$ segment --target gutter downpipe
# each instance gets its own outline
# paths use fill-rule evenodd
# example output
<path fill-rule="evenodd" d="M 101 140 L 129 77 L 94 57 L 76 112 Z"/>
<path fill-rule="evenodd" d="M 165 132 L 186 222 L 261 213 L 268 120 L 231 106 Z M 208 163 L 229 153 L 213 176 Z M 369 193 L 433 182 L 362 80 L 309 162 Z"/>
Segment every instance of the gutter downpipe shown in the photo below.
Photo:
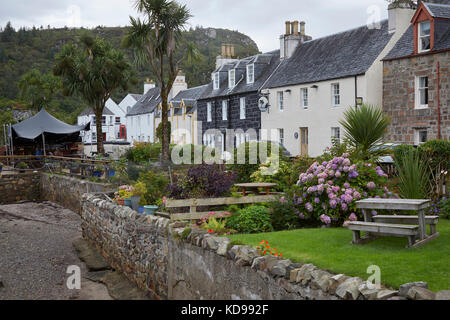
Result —
<path fill-rule="evenodd" d="M 441 139 L 440 124 L 440 64 L 438 60 L 437 62 L 437 139 Z"/>

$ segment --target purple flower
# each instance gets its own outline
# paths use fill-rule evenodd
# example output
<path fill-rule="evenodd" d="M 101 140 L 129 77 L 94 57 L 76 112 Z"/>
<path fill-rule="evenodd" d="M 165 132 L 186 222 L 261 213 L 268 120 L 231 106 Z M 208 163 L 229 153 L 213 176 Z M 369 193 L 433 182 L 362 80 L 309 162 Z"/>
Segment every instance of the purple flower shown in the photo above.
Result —
<path fill-rule="evenodd" d="M 337 198 L 336 194 L 335 194 L 331 192 L 331 193 L 328 194 L 329 199 L 336 199 Z"/>
<path fill-rule="evenodd" d="M 350 188 L 350 184 L 347 182 L 343 184 L 345 185 L 344 186 L 346 189 Z"/>
<path fill-rule="evenodd" d="M 299 213 L 298 215 L 300 219 L 305 219 L 305 215 L 303 213 Z"/>
<path fill-rule="evenodd" d="M 374 216 L 377 216 L 377 211 L 374 210 L 370 213 Z"/>
<path fill-rule="evenodd" d="M 344 153 L 343 155 L 342 153 L 342 157 L 347 158 L 349 157 L 349 154 L 348 153 Z"/>
<path fill-rule="evenodd" d="M 329 180 L 328 183 L 331 187 L 333 185 L 333 181 L 331 180 Z"/>
<path fill-rule="evenodd" d="M 329 201 L 330 205 L 330 207 L 334 209 L 334 207 L 335 209 L 337 205 L 337 201 L 333 199 Z"/>
<path fill-rule="evenodd" d="M 356 190 L 353 194 L 353 197 L 356 199 L 360 199 L 361 198 L 361 194 L 357 191 Z"/>
<path fill-rule="evenodd" d="M 296 204 L 299 205 L 302 203 L 303 203 L 303 199 L 300 197 L 296 199 Z"/>
<path fill-rule="evenodd" d="M 315 203 L 318 204 L 320 203 L 320 200 L 317 196 L 314 200 Z"/>
<path fill-rule="evenodd" d="M 346 221 L 343 223 L 343 227 L 348 227 L 348 225 L 350 221 Z"/>
<path fill-rule="evenodd" d="M 340 171 L 336 171 L 335 175 L 337 177 L 335 178 L 340 178 L 342 175 Z"/>
<path fill-rule="evenodd" d="M 346 203 L 342 202 L 344 203 L 341 203 L 341 207 L 343 211 L 347 211 L 348 207 Z"/>
<path fill-rule="evenodd" d="M 348 159 L 344 159 L 344 161 L 342 163 L 343 166 L 350 166 L 351 164 L 350 160 Z"/>
<path fill-rule="evenodd" d="M 328 216 L 324 214 L 323 213 L 320 217 L 320 219 L 323 223 L 328 224 L 332 223 L 331 222 L 331 218 Z"/>
<path fill-rule="evenodd" d="M 322 204 L 322 208 L 323 210 L 327 210 L 328 209 L 326 204 L 324 201 Z"/>
<path fill-rule="evenodd" d="M 317 190 L 319 194 L 322 194 L 324 190 L 324 188 L 323 184 L 321 184 L 317 186 Z"/>
<path fill-rule="evenodd" d="M 310 212 L 314 211 L 313 210 L 313 207 L 309 202 L 305 204 L 305 208 Z"/>
<path fill-rule="evenodd" d="M 325 179 L 321 178 L 319 178 L 318 181 L 319 184 L 323 184 L 325 181 Z"/>
<path fill-rule="evenodd" d="M 349 174 L 349 178 L 355 178 L 359 176 L 359 173 L 356 171 L 351 171 Z"/>
<path fill-rule="evenodd" d="M 332 189 L 332 191 L 336 193 L 337 192 L 340 190 L 340 187 L 336 186 L 333 186 Z"/>
<path fill-rule="evenodd" d="M 376 187 L 375 183 L 371 181 L 372 182 L 367 183 L 367 187 L 368 189 L 372 189 L 376 188 Z"/>
<path fill-rule="evenodd" d="M 353 213 L 349 216 L 349 220 L 352 221 L 357 221 L 357 216 Z"/>

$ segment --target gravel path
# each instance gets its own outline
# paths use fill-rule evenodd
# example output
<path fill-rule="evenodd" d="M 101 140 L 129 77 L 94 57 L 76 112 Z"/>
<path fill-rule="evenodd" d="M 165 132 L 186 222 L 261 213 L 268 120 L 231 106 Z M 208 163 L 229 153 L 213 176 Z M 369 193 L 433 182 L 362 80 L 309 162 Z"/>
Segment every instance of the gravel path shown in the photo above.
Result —
<path fill-rule="evenodd" d="M 104 285 L 87 280 L 84 276 L 88 274 L 85 264 L 80 261 L 72 244 L 74 240 L 81 237 L 80 217 L 75 213 L 58 205 L 49 202 L 37 203 L 27 202 L 18 204 L 0 206 L 0 300 L 19 299 L 33 300 L 44 299 L 48 300 L 85 299 L 111 299 Z M 67 277 L 66 270 L 69 265 L 76 265 L 80 267 L 82 274 L 82 290 L 69 290 L 66 285 Z"/>

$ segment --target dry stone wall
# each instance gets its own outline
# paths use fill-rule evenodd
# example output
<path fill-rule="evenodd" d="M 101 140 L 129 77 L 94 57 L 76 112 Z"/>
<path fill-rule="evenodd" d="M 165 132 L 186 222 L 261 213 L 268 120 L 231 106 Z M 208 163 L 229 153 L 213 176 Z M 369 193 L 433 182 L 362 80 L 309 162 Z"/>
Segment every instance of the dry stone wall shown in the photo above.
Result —
<path fill-rule="evenodd" d="M 40 200 L 40 193 L 39 189 L 40 183 L 40 178 L 39 173 L 18 173 L 16 174 L 7 174 L 0 175 L 0 204 L 8 204 L 15 203 L 21 201 L 25 201 Z"/>
<path fill-rule="evenodd" d="M 126 207 L 116 205 L 91 194 L 85 194 L 82 198 L 82 224 L 83 236 L 99 249 L 102 254 L 116 270 L 123 272 L 126 277 L 148 293 L 152 299 L 221 299 L 225 300 L 240 299 L 268 300 L 272 299 L 311 300 L 383 300 L 434 299 L 437 295 L 427 289 L 427 284 L 422 282 L 405 284 L 398 291 L 385 288 L 374 289 L 365 281 L 359 278 L 329 272 L 318 268 L 311 264 L 294 263 L 288 260 L 270 256 L 260 256 L 256 249 L 248 246 L 230 245 L 230 239 L 223 237 L 216 237 L 197 229 L 190 229 L 182 222 L 171 223 L 165 218 L 141 215 Z M 439 297 L 446 296 L 441 291 Z"/>

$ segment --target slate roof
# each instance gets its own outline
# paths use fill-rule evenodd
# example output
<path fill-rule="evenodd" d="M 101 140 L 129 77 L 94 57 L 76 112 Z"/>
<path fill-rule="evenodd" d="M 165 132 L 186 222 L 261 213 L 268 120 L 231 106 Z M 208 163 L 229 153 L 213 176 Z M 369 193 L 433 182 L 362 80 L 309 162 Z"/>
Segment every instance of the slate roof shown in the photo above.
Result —
<path fill-rule="evenodd" d="M 127 116 L 131 116 L 143 114 L 152 113 L 157 107 L 160 104 L 161 100 L 160 92 L 160 88 L 156 87 L 147 91 L 147 93 L 141 96 L 141 97 L 133 106 L 127 114 Z"/>
<path fill-rule="evenodd" d="M 143 95 L 139 94 L 130 94 L 130 96 L 132 96 L 136 101 L 140 100 L 140 97 L 141 99 Z"/>
<path fill-rule="evenodd" d="M 383 60 L 388 60 L 407 57 L 414 54 L 414 26 L 410 25 L 406 32 L 404 34 L 399 40 L 394 47 L 386 56 Z M 440 19 L 436 19 L 435 21 L 434 48 L 429 52 L 439 51 L 441 50 L 450 49 L 450 20 Z M 448 14 L 449 14 L 448 18 L 450 18 L 450 5 L 442 5 L 426 3 L 424 4 L 428 7 L 434 6 L 447 7 L 449 10 Z"/>
<path fill-rule="evenodd" d="M 91 107 L 86 107 L 83 111 L 79 116 L 81 116 L 96 115 Z M 109 109 L 105 106 L 103 110 L 102 116 L 103 115 L 105 116 L 110 115 L 114 115 L 114 113 Z"/>
<path fill-rule="evenodd" d="M 189 110 L 189 114 L 195 111 L 197 107 L 197 101 L 203 94 L 208 86 L 209 85 L 203 85 L 201 86 L 195 87 L 179 92 L 171 101 L 172 105 L 176 107 L 180 107 L 182 100 L 186 106 L 188 106 L 193 107 Z"/>
<path fill-rule="evenodd" d="M 278 50 L 273 51 L 248 57 L 231 63 L 226 64 L 215 70 L 214 73 L 219 72 L 220 76 L 220 89 L 214 90 L 212 80 L 207 86 L 203 94 L 199 100 L 209 99 L 212 98 L 245 93 L 259 91 L 280 63 L 280 51 Z M 236 69 L 236 83 L 233 88 L 229 88 L 228 83 L 228 71 L 232 69 Z M 254 82 L 250 84 L 247 84 L 247 65 L 249 65 L 254 63 Z"/>
<path fill-rule="evenodd" d="M 450 1 L 445 1 L 445 3 L 438 3 L 440 4 L 434 3 L 428 3 L 424 2 L 425 7 L 426 7 L 432 16 L 436 18 L 450 18 Z"/>
<path fill-rule="evenodd" d="M 393 35 L 388 33 L 388 20 L 382 20 L 380 29 L 370 29 L 366 26 L 361 27 L 332 35 L 305 42 L 299 45 L 295 52 L 290 58 L 283 61 L 280 66 L 264 87 L 265 88 L 273 88 L 335 79 L 364 74 L 371 66 L 390 40 Z"/>

